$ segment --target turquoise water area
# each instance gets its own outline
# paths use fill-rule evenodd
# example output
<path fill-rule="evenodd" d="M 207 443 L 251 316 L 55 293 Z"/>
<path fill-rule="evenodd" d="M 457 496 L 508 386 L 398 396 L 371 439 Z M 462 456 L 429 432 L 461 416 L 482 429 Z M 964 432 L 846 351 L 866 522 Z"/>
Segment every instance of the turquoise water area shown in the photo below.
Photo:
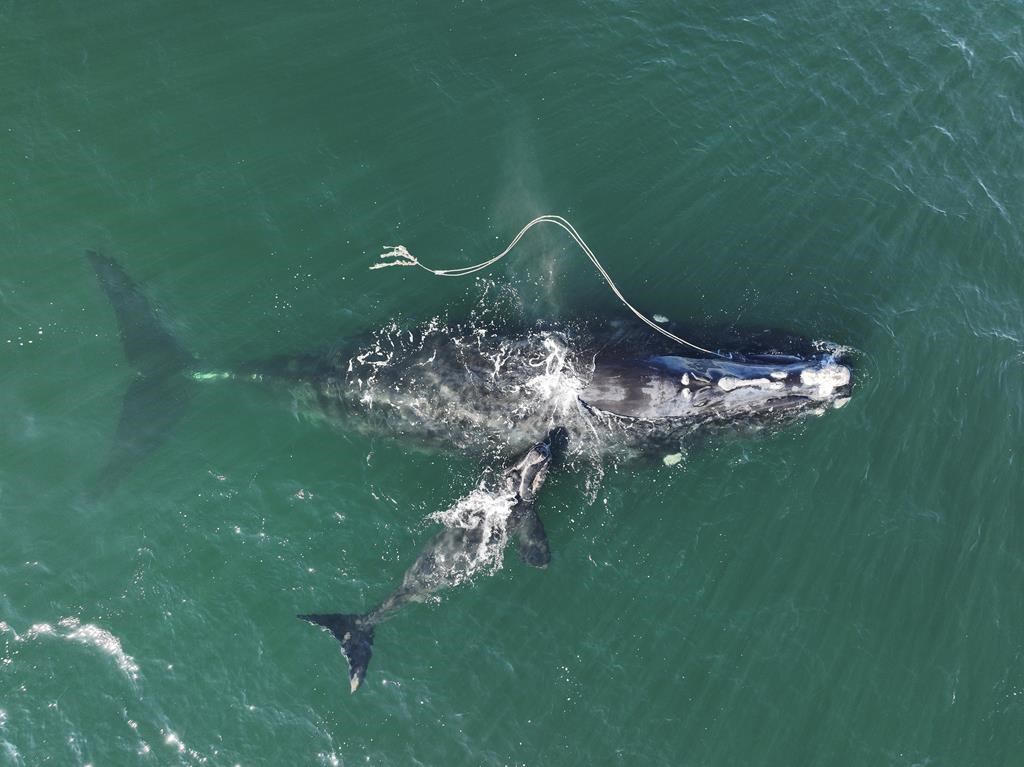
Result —
<path fill-rule="evenodd" d="M 0 765 L 861 765 L 987 767 L 1019 764 L 1024 750 L 1024 298 L 1024 10 L 1019 3 L 637 3 L 159 2 L 0 3 Z M 111 309 L 82 254 L 91 247 L 116 258 L 143 287 L 181 343 L 212 369 L 327 345 L 395 321 L 409 328 L 440 314 L 457 318 L 511 289 L 519 319 L 629 316 L 563 234 L 538 229 L 481 283 L 404 270 L 368 271 L 384 244 L 401 243 L 434 267 L 469 265 L 498 252 L 525 222 L 545 211 L 570 219 L 637 307 L 687 325 L 699 341 L 715 327 L 779 328 L 856 348 L 856 388 L 848 407 L 771 435 L 714 439 L 673 466 L 628 464 L 594 477 L 555 472 L 538 501 L 553 551 L 547 571 L 526 568 L 510 554 L 500 572 L 403 612 L 379 630 L 366 686 L 352 697 L 336 641 L 294 618 L 296 612 L 363 609 L 385 596 L 436 527 L 423 520 L 467 492 L 481 472 L 473 456 L 336 430 L 296 417 L 289 399 L 241 381 L 205 382 L 166 443 L 110 493 L 90 501 L 84 492 L 109 455 L 130 371 Z"/>

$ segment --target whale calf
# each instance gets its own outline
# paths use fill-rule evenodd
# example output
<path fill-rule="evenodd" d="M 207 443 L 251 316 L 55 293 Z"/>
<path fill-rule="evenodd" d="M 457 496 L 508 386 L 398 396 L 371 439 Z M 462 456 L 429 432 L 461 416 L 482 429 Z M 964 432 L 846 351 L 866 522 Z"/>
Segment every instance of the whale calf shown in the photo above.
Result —
<path fill-rule="evenodd" d="M 546 478 L 553 455 L 562 449 L 568 437 L 566 430 L 560 427 L 553 430 L 505 470 L 497 487 L 487 487 L 485 482 L 450 510 L 458 514 L 458 523 L 447 526 L 427 543 L 416 560 L 406 571 L 399 586 L 376 607 L 364 614 L 303 614 L 296 617 L 328 629 L 339 641 L 349 669 L 350 689 L 353 694 L 363 682 L 370 659 L 375 628 L 407 604 L 426 600 L 438 591 L 460 585 L 496 559 L 505 545 L 507 532 L 514 532 L 519 540 L 519 555 L 524 562 L 536 567 L 546 567 L 551 557 L 543 526 L 534 507 L 537 495 Z"/>
<path fill-rule="evenodd" d="M 141 289 L 112 258 L 90 251 L 86 255 L 113 307 L 126 358 L 137 373 L 126 392 L 110 456 L 97 481 L 98 492 L 106 492 L 162 444 L 194 394 L 199 380 L 235 380 L 284 389 L 302 413 L 340 429 L 390 436 L 407 444 L 436 445 L 484 456 L 498 485 L 452 509 L 471 515 L 483 496 L 495 503 L 520 541 L 520 555 L 529 565 L 546 566 L 551 552 L 534 504 L 555 455 L 565 449 L 582 456 L 661 457 L 669 464 L 688 438 L 721 429 L 775 427 L 846 405 L 854 381 L 843 348 L 782 334 L 726 339 L 716 352 L 687 356 L 655 335 L 612 323 L 569 322 L 505 328 L 490 322 L 451 324 L 435 319 L 411 328 L 392 323 L 363 337 L 344 339 L 320 351 L 247 362 L 225 369 L 205 369 L 160 321 Z M 486 563 L 486 542 L 470 523 L 450 525 L 427 544 L 394 593 L 366 614 L 312 613 L 299 616 L 328 629 L 339 639 L 349 666 L 350 689 L 355 692 L 365 677 L 375 627 L 402 606 L 459 583 Z"/>

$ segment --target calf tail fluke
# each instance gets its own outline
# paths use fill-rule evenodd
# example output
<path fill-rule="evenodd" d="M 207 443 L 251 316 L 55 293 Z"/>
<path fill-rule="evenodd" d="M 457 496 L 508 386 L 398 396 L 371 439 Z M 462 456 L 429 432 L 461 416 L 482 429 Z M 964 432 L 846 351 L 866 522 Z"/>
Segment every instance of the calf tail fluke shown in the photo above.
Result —
<path fill-rule="evenodd" d="M 365 616 L 350 614 L 304 614 L 296 617 L 329 630 L 341 643 L 342 653 L 347 660 L 350 683 L 350 692 L 355 693 L 364 680 L 371 657 L 374 632 L 373 624 L 368 622 Z"/>

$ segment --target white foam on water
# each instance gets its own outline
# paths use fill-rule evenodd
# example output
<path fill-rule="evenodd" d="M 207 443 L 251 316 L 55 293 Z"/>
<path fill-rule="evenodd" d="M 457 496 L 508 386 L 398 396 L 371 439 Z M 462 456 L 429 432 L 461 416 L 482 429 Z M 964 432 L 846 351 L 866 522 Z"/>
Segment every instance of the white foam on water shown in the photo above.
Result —
<path fill-rule="evenodd" d="M 192 379 L 198 381 L 223 380 L 229 380 L 235 378 L 235 374 L 230 372 L 218 371 L 198 371 L 192 373 Z"/>
<path fill-rule="evenodd" d="M 28 630 L 25 635 L 24 640 L 31 640 L 41 636 L 54 635 L 56 632 L 52 625 L 45 623 L 40 623 L 38 624 L 33 624 Z M 16 635 L 16 639 L 22 642 L 21 638 Z"/>
<path fill-rule="evenodd" d="M 199 764 L 205 764 L 209 762 L 209 758 L 201 753 L 187 746 L 180 736 L 172 730 L 168 729 L 161 729 L 160 733 L 163 738 L 163 743 L 180 754 L 187 754 L 190 759 Z M 147 744 L 142 743 L 148 754 L 149 748 Z"/>
<path fill-rule="evenodd" d="M 480 540 L 475 549 L 466 559 L 457 563 L 445 563 L 452 566 L 456 576 L 451 585 L 460 585 L 480 572 L 492 574 L 501 568 L 505 549 L 508 539 L 508 521 L 517 498 L 510 492 L 497 492 L 479 486 L 446 510 L 432 513 L 426 517 L 428 521 L 439 522 L 448 528 L 472 531 L 480 536 Z"/>
<path fill-rule="evenodd" d="M 109 631 L 93 624 L 80 624 L 78 618 L 71 617 L 60 620 L 59 625 L 70 630 L 64 637 L 70 640 L 99 649 L 114 660 L 121 671 L 134 681 L 138 679 L 140 669 L 131 656 L 125 653 L 119 639 Z"/>
<path fill-rule="evenodd" d="M 164 735 L 164 742 L 165 744 L 177 749 L 179 753 L 184 753 L 186 750 L 186 746 L 177 735 L 176 733 L 169 731 Z"/>
<path fill-rule="evenodd" d="M 2 753 L 5 754 L 10 764 L 14 765 L 18 765 L 22 764 L 20 752 L 14 745 L 6 741 L 0 741 L 0 747 L 2 747 Z"/>
<path fill-rule="evenodd" d="M 48 623 L 33 624 L 23 635 L 18 635 L 16 631 L 5 622 L 0 622 L 0 633 L 11 633 L 16 642 L 32 641 L 42 637 L 57 637 L 95 648 L 112 658 L 120 669 L 133 681 L 138 679 L 140 669 L 131 656 L 125 653 L 119 639 L 109 631 L 93 624 L 81 624 L 77 617 L 66 617 L 59 620 L 56 626 Z"/>
<path fill-rule="evenodd" d="M 20 641 L 20 638 L 16 631 L 7 623 L 4 621 L 0 621 L 0 634 L 5 634 L 10 633 L 13 637 L 14 641 Z"/>
<path fill-rule="evenodd" d="M 543 346 L 546 356 L 532 366 L 543 368 L 543 372 L 526 380 L 524 386 L 534 393 L 537 401 L 546 403 L 551 409 L 552 414 L 564 414 L 575 410 L 578 394 L 582 388 L 582 382 L 567 360 L 568 347 L 564 340 L 555 334 L 544 334 Z"/>

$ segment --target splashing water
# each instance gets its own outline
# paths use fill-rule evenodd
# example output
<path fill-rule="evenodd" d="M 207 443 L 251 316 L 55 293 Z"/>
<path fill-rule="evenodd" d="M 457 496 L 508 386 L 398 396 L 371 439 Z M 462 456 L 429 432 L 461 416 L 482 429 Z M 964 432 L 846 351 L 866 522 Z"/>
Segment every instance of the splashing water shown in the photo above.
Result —
<path fill-rule="evenodd" d="M 451 564 L 456 565 L 457 574 L 450 585 L 456 586 L 470 580 L 479 572 L 489 576 L 501 569 L 509 532 L 509 521 L 517 499 L 512 492 L 486 486 L 486 481 L 446 510 L 432 513 L 426 517 L 427 521 L 442 523 L 446 528 L 465 530 L 476 543 L 475 547 L 467 552 L 460 562 Z"/>

